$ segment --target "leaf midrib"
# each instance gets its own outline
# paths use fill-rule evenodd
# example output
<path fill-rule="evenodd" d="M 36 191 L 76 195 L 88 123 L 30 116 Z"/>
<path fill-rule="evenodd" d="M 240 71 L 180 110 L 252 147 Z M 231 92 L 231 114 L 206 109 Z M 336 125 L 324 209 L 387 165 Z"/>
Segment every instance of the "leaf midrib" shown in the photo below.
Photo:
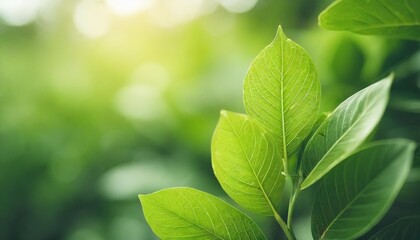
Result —
<path fill-rule="evenodd" d="M 363 114 L 365 113 L 367 108 L 365 108 L 362 113 L 361 113 L 343 134 L 343 135 L 339 137 L 335 143 L 331 146 L 321 159 L 315 166 L 312 170 L 308 175 L 307 179 L 313 175 L 314 171 L 324 160 L 335 147 L 348 133 L 354 126 L 357 122 L 358 123 Z M 339 158 L 337 159 L 341 159 L 346 158 L 349 153 L 348 151 L 347 153 L 343 155 Z M 335 111 L 330 115 L 333 116 L 335 112 Z M 370 104 L 369 108 L 373 105 L 371 104 Z M 320 127 L 317 129 L 320 129 L 321 125 Z M 314 136 L 316 135 L 315 133 Z"/>
<path fill-rule="evenodd" d="M 217 235 L 215 232 L 208 229 L 189 219 L 179 214 L 172 210 L 167 208 L 162 205 L 157 204 L 152 202 L 153 201 L 149 201 L 150 204 L 157 206 L 164 209 L 169 212 L 179 217 L 196 226 L 204 230 L 210 234 L 213 235 L 219 239 L 224 240 L 224 239 Z"/>
<path fill-rule="evenodd" d="M 281 42 L 281 67 L 280 86 L 281 90 L 280 88 L 281 113 L 282 133 L 283 146 L 284 172 L 288 174 L 288 165 L 287 150 L 286 133 L 285 129 L 284 110 L 284 87 L 283 82 L 285 77 L 284 72 L 284 40 L 282 37 Z"/>
<path fill-rule="evenodd" d="M 246 158 L 248 164 L 256 180 L 261 191 L 269 206 L 273 213 L 274 214 L 276 214 L 276 211 L 273 205 L 261 183 L 258 177 L 258 176 L 254 170 L 253 165 L 252 167 L 251 162 L 247 153 L 244 146 L 243 145 L 240 137 L 236 130 L 233 126 L 229 119 L 228 119 L 227 123 L 228 122 L 236 138 L 237 138 L 243 152 Z M 253 128 L 252 124 L 249 125 Z"/>

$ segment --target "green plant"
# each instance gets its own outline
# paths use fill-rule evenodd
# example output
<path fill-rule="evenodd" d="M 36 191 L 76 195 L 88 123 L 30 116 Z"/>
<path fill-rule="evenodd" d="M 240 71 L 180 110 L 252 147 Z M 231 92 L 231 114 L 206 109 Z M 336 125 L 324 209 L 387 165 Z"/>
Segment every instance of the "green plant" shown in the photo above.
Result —
<path fill-rule="evenodd" d="M 406 0 L 402 1 L 388 0 L 337 0 L 319 15 L 319 22 L 322 27 L 332 30 L 345 30 L 361 34 L 374 35 L 378 35 L 395 38 L 420 40 L 420 2 L 417 0 Z"/>
<path fill-rule="evenodd" d="M 319 24 L 324 28 L 331 30 L 342 30 L 365 35 L 376 35 L 384 37 L 399 39 L 420 40 L 420 2 L 413 0 L 398 1 L 386 0 L 337 0 L 321 13 L 319 17 Z M 418 107 L 412 107 L 419 104 L 418 95 L 418 90 L 409 86 L 415 83 L 416 77 L 420 72 L 418 70 L 403 71 L 401 75 L 405 75 L 410 77 L 401 77 L 399 83 L 395 85 L 391 99 L 390 106 L 403 112 L 419 113 Z M 413 216 L 407 217 L 407 213 L 403 213 L 401 218 L 377 233 L 373 235 L 370 239 L 420 239 L 420 234 L 418 229 L 419 221 L 419 216 Z M 401 124 L 387 126 L 392 129 L 403 129 L 405 126 Z M 410 60 L 405 59 L 400 63 L 402 68 L 410 64 Z M 420 155 L 420 151 L 417 150 L 414 154 L 414 159 L 418 159 Z M 418 54 L 419 50 L 417 46 L 409 54 Z M 415 41 L 405 41 L 404 44 L 412 44 L 419 45 Z M 402 116 L 398 118 L 400 122 L 407 121 L 406 117 Z M 420 214 L 414 209 L 412 209 L 409 214 Z M 413 172 L 416 172 L 416 160 L 413 167 Z M 418 141 L 418 137 L 414 135 L 414 139 Z M 340 237 L 344 237 L 343 233 Z"/>
<path fill-rule="evenodd" d="M 319 184 L 312 215 L 312 234 L 315 239 L 352 239 L 363 235 L 383 217 L 396 197 L 409 173 L 415 144 L 409 140 L 389 139 L 366 144 L 368 138 L 380 120 L 387 105 L 393 74 L 358 92 L 343 102 L 328 116 L 318 116 L 321 95 L 318 77 L 314 65 L 305 50 L 285 36 L 279 27 L 275 40 L 259 54 L 251 65 L 244 83 L 244 103 L 247 115 L 222 110 L 220 118 L 212 139 L 212 165 L 214 173 L 224 190 L 238 205 L 251 212 L 274 217 L 288 239 L 296 239 L 293 230 L 292 221 L 295 204 L 300 192 L 316 183 Z M 234 207 L 211 195 L 191 188 L 172 188 L 145 195 L 139 195 L 145 217 L 154 232 L 162 239 L 265 239 L 264 234 L 252 220 Z M 279 213 L 280 200 L 284 197 L 289 197 L 288 211 L 286 221 Z M 285 194 L 285 186 L 289 189 L 290 194 Z"/>

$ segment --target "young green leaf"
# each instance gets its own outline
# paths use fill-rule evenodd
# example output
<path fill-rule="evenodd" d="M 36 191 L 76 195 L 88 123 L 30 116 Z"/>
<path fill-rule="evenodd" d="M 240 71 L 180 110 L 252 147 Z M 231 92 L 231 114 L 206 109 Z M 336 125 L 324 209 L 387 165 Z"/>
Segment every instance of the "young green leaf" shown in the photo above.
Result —
<path fill-rule="evenodd" d="M 366 232 L 378 222 L 388 210 L 397 195 L 409 173 L 415 145 L 412 141 L 401 139 L 392 139 L 375 143 L 357 152 L 327 174 L 323 180 L 316 196 L 312 217 L 312 232 L 315 239 L 354 239 L 360 236 Z"/>
<path fill-rule="evenodd" d="M 309 134 L 317 118 L 320 102 L 320 85 L 315 67 L 310 58 L 304 49 L 286 37 L 279 26 L 277 34 L 273 42 L 264 49 L 256 58 L 251 65 L 244 82 L 244 103 L 246 111 L 250 116 L 260 121 L 271 132 L 275 135 L 275 140 L 278 142 L 282 157 L 285 159 L 292 154 L 297 151 L 305 137 Z"/>
<path fill-rule="evenodd" d="M 416 0 L 403 0 L 399 1 L 395 0 L 337 0 L 319 15 L 319 24 L 326 29 L 335 30 L 345 30 L 361 34 L 374 35 L 379 35 L 396 38 L 411 39 L 415 39 L 420 40 L 420 1 Z"/>
<path fill-rule="evenodd" d="M 256 224 L 248 217 L 235 208 L 214 196 L 204 192 L 189 188 L 173 188 L 163 190 L 147 195 L 138 195 L 142 204 L 145 217 L 154 232 L 160 239 L 227 239 L 231 240 L 240 239 L 266 239 L 264 235 Z"/>
<path fill-rule="evenodd" d="M 282 174 L 283 167 L 281 163 L 281 158 L 278 152 L 275 142 L 265 128 L 256 120 L 252 119 L 246 115 L 234 113 L 222 110 L 220 118 L 212 139 L 212 164 L 215 175 L 223 188 L 228 194 L 233 199 L 243 207 L 253 212 L 265 215 L 273 215 L 276 207 L 280 202 L 281 197 L 284 185 L 284 177 Z"/>
<path fill-rule="evenodd" d="M 301 186 L 302 189 L 307 188 L 318 180 L 339 163 L 351 154 L 366 138 L 378 123 L 385 109 L 388 100 L 389 90 L 393 79 L 392 75 L 387 78 L 372 85 L 362 90 L 350 97 L 338 106 L 334 111 L 321 125 L 312 136 L 305 148 L 302 161 L 302 169 L 306 177 Z"/>
<path fill-rule="evenodd" d="M 403 218 L 390 225 L 389 225 L 372 236 L 369 240 L 402 240 L 400 239 L 409 240 L 416 240 L 420 239 L 420 216 L 414 216 L 410 217 Z"/>

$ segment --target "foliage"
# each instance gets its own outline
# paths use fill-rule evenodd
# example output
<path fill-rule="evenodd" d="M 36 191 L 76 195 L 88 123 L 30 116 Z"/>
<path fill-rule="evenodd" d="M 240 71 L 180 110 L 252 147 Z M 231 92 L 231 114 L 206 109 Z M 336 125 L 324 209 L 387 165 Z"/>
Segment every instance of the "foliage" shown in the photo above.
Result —
<path fill-rule="evenodd" d="M 264 235 L 255 223 L 248 217 L 228 204 L 209 194 L 194 189 L 186 188 L 171 188 L 152 194 L 144 196 L 140 196 L 141 201 L 147 206 L 144 213 L 146 218 L 157 235 L 164 239 L 178 239 L 182 238 L 199 239 L 265 239 Z"/>
<path fill-rule="evenodd" d="M 222 108 L 233 112 L 246 113 L 242 101 L 244 77 L 252 60 L 264 46 L 270 42 L 279 23 L 290 38 L 306 50 L 317 70 L 322 90 L 321 115 L 312 130 L 344 100 L 354 93 L 394 72 L 389 102 L 381 120 L 367 140 L 406 138 L 420 144 L 420 91 L 418 80 L 420 76 L 420 44 L 414 40 L 400 39 L 398 35 L 360 35 L 347 31 L 329 31 L 316 25 L 317 15 L 333 1 L 283 0 L 215 0 L 197 1 L 175 0 L 136 0 L 130 1 L 108 0 L 47 1 L 2 0 L 0 7 L 0 239 L 27 240 L 115 240 L 159 239 L 145 221 L 137 193 L 150 193 L 160 189 L 183 186 L 204 190 L 238 207 L 237 203 L 226 195 L 212 172 L 210 142 Z M 420 215 L 420 151 L 418 147 L 408 178 L 390 209 L 375 227 L 360 238 L 367 239 L 383 228 L 407 216 Z M 313 204 L 321 180 L 300 192 L 296 198 L 292 222 L 294 234 L 299 239 L 311 239 L 311 215 Z M 254 213 L 240 206 L 259 225 L 268 238 L 281 239 L 283 234 L 274 218 Z M 284 179 L 280 203 L 275 208 L 285 221 L 290 190 L 290 179 Z M 301 164 L 301 152 L 288 152 L 289 174 Z M 416 228 L 410 227 L 402 230 L 412 231 Z M 414 220 L 409 218 L 402 223 Z"/>
<path fill-rule="evenodd" d="M 322 123 L 309 140 L 303 153 L 302 165 L 303 173 L 307 176 L 301 185 L 301 188 L 305 188 L 311 185 L 322 177 L 327 172 L 351 154 L 367 137 L 378 123 L 384 111 L 388 101 L 389 89 L 391 85 L 392 77 L 391 76 L 360 91 L 346 100 L 335 109 L 327 119 L 322 122 Z"/>
<path fill-rule="evenodd" d="M 361 236 L 381 219 L 395 199 L 409 173 L 412 156 L 415 146 L 412 142 L 400 139 L 392 140 L 379 141 L 356 152 L 344 162 L 329 172 L 323 180 L 316 196 L 313 213 L 312 224 L 313 235 L 315 239 L 354 239 Z"/>
<path fill-rule="evenodd" d="M 279 159 L 281 159 L 276 143 L 273 138 L 259 122 L 245 115 L 223 111 L 213 137 L 212 145 L 213 159 L 212 163 L 214 172 L 224 190 L 239 204 L 250 211 L 261 214 L 272 216 L 276 214 L 275 208 L 279 205 L 284 187 L 283 166 Z"/>
<path fill-rule="evenodd" d="M 420 40 L 420 2 L 416 0 L 405 0 L 401 1 L 387 0 L 338 0 L 329 6 L 319 17 L 319 21 L 321 26 L 331 30 L 345 30 L 363 34 L 369 34 L 398 38 L 415 39 Z"/>
<path fill-rule="evenodd" d="M 314 124 L 317 118 L 320 98 L 320 89 L 316 71 L 311 60 L 303 49 L 286 37 L 279 27 L 276 37 L 272 43 L 260 53 L 251 65 L 244 83 L 244 103 L 248 116 L 223 110 L 213 136 L 212 145 L 212 163 L 214 172 L 222 187 L 234 201 L 244 208 L 255 213 L 274 217 L 288 239 L 295 239 L 292 227 L 292 219 L 295 201 L 301 191 L 322 179 L 321 187 L 316 196 L 312 219 L 312 227 L 313 237 L 317 239 L 343 239 L 359 237 L 370 229 L 380 220 L 390 207 L 408 176 L 415 147 L 413 141 L 398 139 L 375 142 L 359 150 L 360 145 L 365 142 L 378 123 L 386 107 L 393 77 L 392 75 L 356 93 L 341 104 L 319 124 Z M 192 237 L 196 239 L 249 239 L 248 231 L 232 226 L 220 225 L 220 214 L 226 214 L 229 221 L 234 217 L 228 214 L 237 210 L 213 196 L 209 196 L 205 200 L 197 196 L 205 194 L 195 190 L 187 189 L 171 189 L 140 197 L 146 218 L 156 234 L 163 239 L 180 239 Z M 290 192 L 287 222 L 283 220 L 278 211 L 281 198 L 285 196 L 283 188 L 285 182 L 289 184 Z M 237 221 L 243 221 L 243 214 L 238 214 Z M 207 232 L 220 233 L 210 237 Z M 220 208 L 213 208 L 214 205 L 224 205 Z M 188 196 L 185 191 L 196 196 Z M 258 234 L 261 230 L 252 230 Z M 180 227 L 169 227 L 173 224 Z M 257 226 L 251 223 L 253 229 Z"/>
<path fill-rule="evenodd" d="M 392 224 L 390 224 L 370 238 L 370 240 L 376 240 L 387 239 L 391 240 L 406 239 L 419 239 L 420 235 L 420 230 L 418 226 L 420 225 L 420 217 L 416 216 L 412 217 L 406 217 L 398 220 Z"/>

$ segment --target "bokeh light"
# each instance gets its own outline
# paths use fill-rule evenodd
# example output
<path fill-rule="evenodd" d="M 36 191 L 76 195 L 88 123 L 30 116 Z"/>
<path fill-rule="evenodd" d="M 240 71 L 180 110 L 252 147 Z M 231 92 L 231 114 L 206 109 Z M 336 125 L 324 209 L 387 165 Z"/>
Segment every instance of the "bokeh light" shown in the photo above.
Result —
<path fill-rule="evenodd" d="M 29 23 L 35 20 L 37 16 L 39 10 L 42 5 L 47 0 L 35 0 L 31 1 L 19 0 L 2 0 L 0 3 L 0 14 L 4 21 L 9 24 L 15 26 L 21 26 Z"/>
<path fill-rule="evenodd" d="M 251 10 L 258 2 L 258 0 L 219 0 L 221 5 L 226 9 L 231 12 L 236 13 L 244 13 Z"/>
<path fill-rule="evenodd" d="M 89 38 L 95 38 L 100 37 L 106 34 L 109 30 L 110 19 L 109 12 L 105 5 L 101 2 L 94 0 L 81 0 L 77 5 L 74 12 L 74 23 L 78 31 L 85 36 Z"/>
<path fill-rule="evenodd" d="M 145 10 L 150 7 L 153 3 L 153 0 L 106 0 L 107 6 L 116 14 L 124 16 L 131 15 L 138 13 Z"/>

